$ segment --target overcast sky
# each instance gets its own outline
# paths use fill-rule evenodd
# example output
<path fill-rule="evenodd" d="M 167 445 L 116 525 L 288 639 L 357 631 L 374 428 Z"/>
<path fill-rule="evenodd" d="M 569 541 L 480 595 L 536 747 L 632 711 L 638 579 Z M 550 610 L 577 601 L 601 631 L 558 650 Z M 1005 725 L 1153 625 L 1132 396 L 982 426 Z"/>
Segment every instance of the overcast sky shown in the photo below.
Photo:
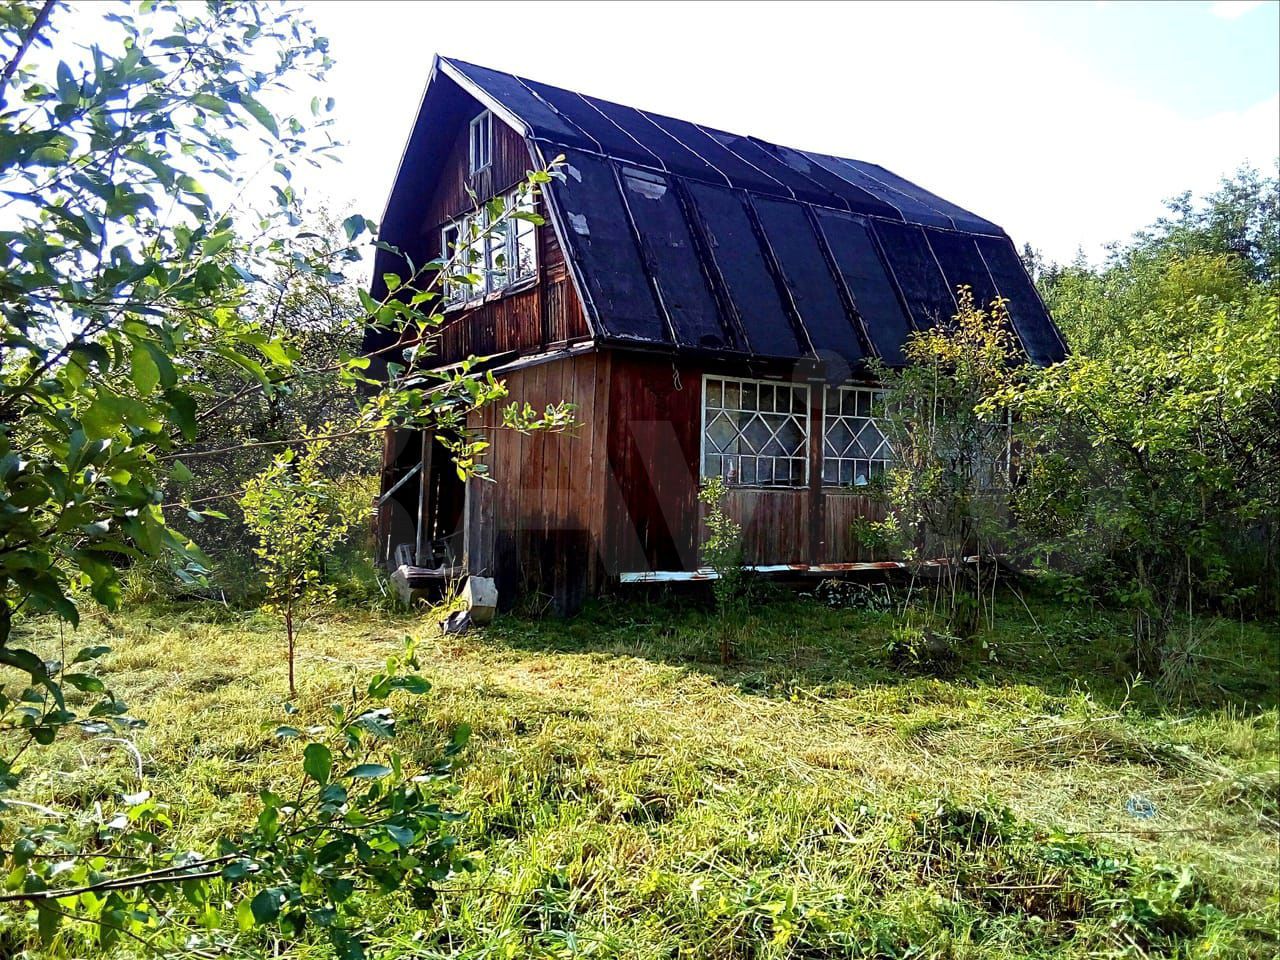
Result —
<path fill-rule="evenodd" d="M 1057 260 L 1070 260 L 1081 247 L 1091 256 L 1159 216 L 1163 199 L 1188 188 L 1203 192 L 1245 161 L 1267 169 L 1280 151 L 1280 2 L 1008 4 L 815 3 L 458 3 L 313 0 L 306 5 L 338 61 L 328 82 L 337 103 L 337 134 L 346 144 L 342 166 L 329 169 L 316 185 L 336 201 L 380 217 L 435 52 L 621 102 L 777 142 L 876 162 L 1004 226 L 1018 244 L 1029 241 Z"/>

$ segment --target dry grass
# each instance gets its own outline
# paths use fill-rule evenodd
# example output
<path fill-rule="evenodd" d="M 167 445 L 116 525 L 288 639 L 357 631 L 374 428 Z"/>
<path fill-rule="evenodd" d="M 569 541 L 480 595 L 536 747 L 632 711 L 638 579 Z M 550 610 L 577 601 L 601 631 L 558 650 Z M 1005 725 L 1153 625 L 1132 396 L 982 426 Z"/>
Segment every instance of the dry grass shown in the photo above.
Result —
<path fill-rule="evenodd" d="M 690 605 L 599 604 L 572 622 L 504 619 L 483 634 L 441 637 L 423 620 L 337 612 L 313 624 L 302 639 L 299 669 L 302 715 L 316 714 L 353 676 L 370 673 L 410 630 L 425 634 L 420 647 L 434 688 L 402 727 L 407 742 L 425 755 L 460 721 L 474 729 L 454 805 L 470 813 L 463 832 L 478 869 L 456 881 L 428 914 L 396 903 L 374 934 L 377 956 L 806 958 L 860 956 L 1273 956 L 1277 948 L 1277 722 L 1273 627 L 1224 629 L 1202 682 L 1174 712 L 1124 680 L 1120 637 L 1074 643 L 1074 621 L 1050 603 L 1034 606 L 1039 633 L 1017 604 L 1005 609 L 995 634 L 1002 662 L 967 666 L 947 681 L 900 675 L 881 653 L 891 618 L 782 599 L 760 608 L 744 628 L 745 656 L 731 668 L 714 665 L 708 614 Z M 109 681 L 149 724 L 137 740 L 147 786 L 184 813 L 178 828 L 191 844 L 209 843 L 221 830 L 252 815 L 258 788 L 297 776 L 296 759 L 268 735 L 286 699 L 279 627 L 268 618 L 205 607 L 182 612 L 158 608 L 91 618 L 76 641 L 110 641 Z M 59 744 L 59 768 L 31 783 L 32 800 L 87 803 L 138 784 L 134 756 L 120 744 Z M 1166 921 L 1134 920 L 1135 898 L 1160 906 L 1162 877 L 1185 866 L 1195 870 L 1198 900 L 1166 904 Z M 1154 805 L 1154 818 L 1137 820 L 1129 808 L 1134 796 Z"/>

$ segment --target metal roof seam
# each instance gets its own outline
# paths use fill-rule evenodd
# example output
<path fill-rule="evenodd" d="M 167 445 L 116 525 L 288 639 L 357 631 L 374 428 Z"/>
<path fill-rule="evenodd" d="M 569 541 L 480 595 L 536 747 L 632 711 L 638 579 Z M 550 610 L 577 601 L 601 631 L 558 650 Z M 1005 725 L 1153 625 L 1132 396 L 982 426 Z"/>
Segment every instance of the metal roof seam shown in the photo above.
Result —
<path fill-rule="evenodd" d="M 558 199 L 551 190 L 541 190 L 541 194 L 551 215 L 552 226 L 565 257 L 566 268 L 580 301 L 590 331 L 593 337 L 601 337 L 604 328 L 599 316 L 599 310 L 581 273 L 581 267 L 577 257 L 573 256 Z M 546 168 L 547 162 L 538 140 L 530 137 L 526 139 L 535 155 L 535 160 L 542 168 Z"/>
<path fill-rule="evenodd" d="M 665 321 L 672 345 L 678 347 L 680 343 L 680 337 L 674 320 L 663 296 L 660 285 L 656 277 L 657 270 L 631 208 L 626 189 L 622 182 L 618 161 L 612 159 L 609 164 L 613 179 L 627 217 L 630 230 L 642 263 L 646 266 L 646 279 L 655 302 Z"/>
<path fill-rule="evenodd" d="M 759 148 L 766 151 L 781 149 L 781 145 L 772 144 L 768 142 L 752 136 L 748 136 L 748 140 L 755 144 Z M 847 198 L 831 190 L 826 190 L 826 192 L 831 194 L 835 199 L 844 205 L 842 210 L 852 213 L 853 209 Z M 782 163 L 798 175 L 804 177 L 812 182 L 816 182 L 805 173 L 786 161 L 785 159 L 779 157 L 779 162 Z M 839 206 L 832 209 L 841 209 Z"/>
<path fill-rule="evenodd" d="M 718 307 L 726 322 L 721 324 L 732 334 L 731 339 L 737 348 L 747 353 L 751 352 L 750 342 L 745 325 L 729 291 L 729 287 L 711 250 L 701 213 L 689 195 L 683 178 L 675 177 L 673 181 L 673 187 L 694 243 L 695 252 Z"/>
<path fill-rule="evenodd" d="M 921 328 L 916 322 L 907 297 L 897 277 L 894 272 L 891 260 L 884 246 L 873 225 L 869 225 L 867 233 L 871 243 L 882 265 L 896 295 L 903 309 L 907 322 L 914 332 L 920 332 Z"/>
<path fill-rule="evenodd" d="M 802 151 L 806 157 L 831 174 L 860 189 L 866 189 L 861 187 L 842 173 L 838 166 L 832 166 L 830 162 L 835 161 L 843 162 L 842 158 L 806 151 Z M 872 177 L 866 177 L 872 180 L 888 193 L 912 201 L 911 197 L 899 190 Z M 903 217 L 903 222 L 914 223 L 918 221 L 908 219 L 905 210 L 888 197 L 882 196 L 878 198 L 892 207 Z M 940 216 L 944 215 L 934 210 Z"/>
<path fill-rule="evenodd" d="M 602 111 L 582 94 L 569 90 L 589 108 L 614 127 L 637 146 L 656 161 L 659 169 L 665 172 L 670 172 L 662 158 L 647 147 L 615 121 Z M 603 150 L 602 155 L 612 160 L 620 159 Z"/>
<path fill-rule="evenodd" d="M 1012 314 L 1008 312 L 1006 307 L 1009 328 L 1013 333 L 1024 357 L 1030 359 L 1031 355 L 1027 349 L 1027 345 Z M 1007 301 L 1003 294 L 986 258 L 978 245 L 974 242 L 974 247 L 988 274 L 999 298 L 1003 301 Z"/>
<path fill-rule="evenodd" d="M 713 170 L 723 178 L 726 184 L 731 188 L 735 186 L 732 180 L 718 167 L 676 136 L 655 121 L 648 112 L 637 109 L 636 112 L 663 134 L 671 139 L 700 160 L 708 167 Z"/>
<path fill-rule="evenodd" d="M 869 357 L 883 360 L 883 356 L 873 341 L 868 327 L 857 304 L 857 300 L 844 275 L 825 229 L 816 214 L 814 205 L 805 203 L 803 206 L 827 263 L 828 267 L 836 281 L 838 291 L 842 293 L 853 327 L 861 340 Z"/>
<path fill-rule="evenodd" d="M 834 157 L 840 162 L 846 164 L 866 177 L 882 185 L 885 189 L 890 190 L 931 210 L 948 221 L 953 229 L 958 229 L 953 217 L 922 198 L 916 197 L 886 182 L 868 171 L 861 162 L 848 158 Z"/>
<path fill-rule="evenodd" d="M 808 345 L 811 356 L 815 358 L 819 357 L 811 336 L 785 277 L 780 261 L 769 239 L 761 221 L 752 196 L 748 191 L 740 191 L 741 195 L 740 199 L 747 213 L 775 282 L 784 296 L 784 301 L 790 308 L 791 318 L 796 328 Z"/>
<path fill-rule="evenodd" d="M 597 149 L 603 153 L 603 148 L 599 141 L 578 124 L 574 123 L 572 119 L 564 114 L 548 101 L 542 97 L 521 77 L 513 75 L 517 81 L 533 96 L 545 105 L 568 125 L 579 132 L 595 145 Z"/>
<path fill-rule="evenodd" d="M 944 270 L 935 250 L 929 240 L 927 232 L 921 227 L 917 226 L 924 241 L 925 247 L 929 252 L 943 279 L 954 306 L 958 309 L 959 305 L 956 295 L 957 291 L 952 288 L 945 270 Z M 940 321 L 944 319 L 940 317 Z"/>
<path fill-rule="evenodd" d="M 709 138 L 718 144 L 725 150 L 730 153 L 765 177 L 777 184 L 793 199 L 799 199 L 792 188 L 755 164 L 729 145 L 721 142 L 702 125 L 695 122 L 689 121 L 689 123 Z"/>

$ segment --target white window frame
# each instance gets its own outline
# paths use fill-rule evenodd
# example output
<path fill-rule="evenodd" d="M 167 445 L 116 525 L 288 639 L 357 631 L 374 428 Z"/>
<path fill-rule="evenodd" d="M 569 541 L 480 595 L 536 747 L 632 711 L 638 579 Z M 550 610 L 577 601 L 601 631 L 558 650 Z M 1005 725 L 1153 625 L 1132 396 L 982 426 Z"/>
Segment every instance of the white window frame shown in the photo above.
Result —
<path fill-rule="evenodd" d="M 884 391 L 873 386 L 860 384 L 825 387 L 823 395 L 823 426 L 822 441 L 823 487 L 837 489 L 857 489 L 867 486 L 876 475 L 884 475 L 893 460 L 892 446 L 882 426 L 877 420 L 877 407 L 884 407 Z M 834 449 L 828 438 L 832 429 L 841 422 L 850 432 L 856 442 L 868 424 L 879 433 L 882 442 L 867 456 L 831 455 Z M 855 398 L 855 414 L 842 413 L 842 405 L 837 403 L 834 413 L 831 408 L 832 398 L 839 400 L 845 393 L 856 397 L 860 394 L 866 395 L 868 415 L 864 417 L 857 415 Z M 840 481 L 841 465 L 847 462 L 853 464 L 853 483 L 844 483 Z M 858 481 L 857 466 L 860 462 L 867 465 L 862 481 Z M 835 480 L 828 480 L 828 463 L 835 464 Z M 879 464 L 879 471 L 873 470 L 873 464 Z M 847 447 L 842 453 L 848 453 Z"/>
<path fill-rule="evenodd" d="M 782 380 L 740 378 L 715 374 L 704 374 L 702 379 L 699 468 L 699 475 L 704 481 L 723 474 L 708 475 L 706 471 L 708 452 L 708 406 L 709 386 L 713 381 L 720 382 L 722 391 L 726 385 L 753 386 L 758 390 L 759 386 L 780 387 L 802 391 L 804 399 L 803 410 L 798 413 L 788 410 L 787 415 L 796 420 L 801 428 L 802 440 L 799 456 L 777 457 L 757 453 L 726 455 L 737 457 L 740 463 L 743 457 L 754 458 L 757 478 L 754 482 L 742 482 L 740 470 L 738 480 L 732 482 L 725 476 L 725 484 L 736 487 L 767 489 L 806 489 L 809 482 L 811 435 L 811 385 Z M 801 459 L 803 467 L 800 482 L 775 483 L 758 481 L 760 461 L 772 460 L 771 468 L 779 460 L 788 461 Z M 737 413 L 750 413 L 754 415 L 772 412 L 760 410 L 758 404 L 753 410 L 735 408 Z M 732 409 L 722 405 L 715 410 Z M 713 451 L 714 456 L 727 456 Z"/>
<path fill-rule="evenodd" d="M 485 110 L 470 121 L 469 132 L 469 174 L 476 174 L 489 167 L 492 163 L 493 129 L 492 112 Z"/>
<path fill-rule="evenodd" d="M 485 236 L 481 241 L 483 252 L 480 262 L 455 264 L 457 273 L 477 273 L 483 278 L 479 287 L 446 282 L 443 301 L 446 307 L 457 307 L 472 303 L 520 284 L 537 276 L 539 261 L 537 224 L 509 216 L 504 223 L 505 231 L 499 244 L 495 236 Z M 447 261 L 457 252 L 449 246 L 450 233 L 456 237 L 455 245 L 465 237 L 470 246 L 472 232 L 471 224 L 478 217 L 482 223 L 488 219 L 487 206 L 444 224 L 440 229 L 442 261 Z M 532 262 L 527 271 L 513 276 L 513 267 L 517 262 L 518 237 L 522 230 L 532 237 Z M 508 208 L 531 212 L 537 208 L 531 198 L 520 206 L 520 191 L 516 189 L 503 196 Z M 494 273 L 500 269 L 496 265 L 495 251 L 501 251 L 505 282 L 494 283 Z"/>
<path fill-rule="evenodd" d="M 455 255 L 457 246 L 461 239 L 465 218 L 447 223 L 441 227 L 441 261 L 447 262 Z M 467 302 L 469 288 L 460 283 L 452 281 L 448 278 L 458 271 L 459 265 L 455 265 L 442 282 L 442 298 L 445 305 L 450 306 Z M 450 239 L 451 233 L 455 237 L 451 246 Z"/>

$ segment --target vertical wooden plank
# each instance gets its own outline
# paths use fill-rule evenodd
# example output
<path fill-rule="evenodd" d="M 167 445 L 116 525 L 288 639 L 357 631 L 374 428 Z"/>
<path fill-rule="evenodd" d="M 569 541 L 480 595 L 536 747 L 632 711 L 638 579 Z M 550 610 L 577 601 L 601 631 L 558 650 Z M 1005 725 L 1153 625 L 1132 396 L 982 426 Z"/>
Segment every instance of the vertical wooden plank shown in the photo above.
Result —
<path fill-rule="evenodd" d="M 612 542 L 607 521 L 609 516 L 609 493 L 613 485 L 608 453 L 609 417 L 609 393 L 612 352 L 593 353 L 591 366 L 594 380 L 591 392 L 591 411 L 587 418 L 591 436 L 591 463 L 588 476 L 587 504 L 589 512 L 588 524 L 594 546 L 592 561 L 591 584 L 592 590 L 601 588 L 611 554 Z"/>
<path fill-rule="evenodd" d="M 806 563 L 819 564 L 825 554 L 825 500 L 823 484 L 824 420 L 824 405 L 825 383 L 819 382 L 810 384 L 809 474 L 808 493 L 808 515 L 803 521 L 807 526 Z"/>
<path fill-rule="evenodd" d="M 431 467 L 433 440 L 433 431 L 423 430 L 420 434 L 420 469 L 415 536 L 415 564 L 422 565 L 424 561 L 424 547 L 429 546 L 433 516 L 431 510 L 430 496 L 433 479 Z"/>

